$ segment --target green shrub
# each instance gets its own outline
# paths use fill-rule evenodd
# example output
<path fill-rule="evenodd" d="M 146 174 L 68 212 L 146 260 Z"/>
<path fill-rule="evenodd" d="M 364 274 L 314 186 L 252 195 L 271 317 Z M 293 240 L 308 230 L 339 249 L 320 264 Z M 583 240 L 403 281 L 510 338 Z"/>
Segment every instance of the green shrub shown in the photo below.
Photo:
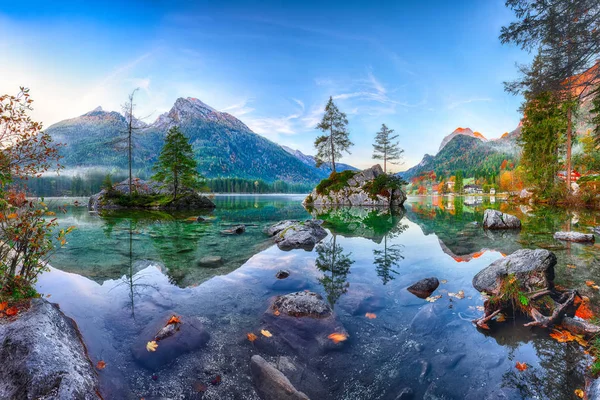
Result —
<path fill-rule="evenodd" d="M 394 175 L 384 174 L 377 176 L 374 180 L 367 182 L 363 185 L 363 189 L 367 192 L 372 199 L 377 200 L 377 195 L 388 197 L 391 195 L 390 190 L 400 190 L 406 183 L 403 179 L 399 177 Z"/>
<path fill-rule="evenodd" d="M 330 191 L 338 191 L 349 185 L 348 182 L 358 172 L 348 170 L 338 173 L 334 173 L 332 172 L 328 178 L 323 180 L 317 185 L 316 190 L 319 195 L 328 195 Z"/>

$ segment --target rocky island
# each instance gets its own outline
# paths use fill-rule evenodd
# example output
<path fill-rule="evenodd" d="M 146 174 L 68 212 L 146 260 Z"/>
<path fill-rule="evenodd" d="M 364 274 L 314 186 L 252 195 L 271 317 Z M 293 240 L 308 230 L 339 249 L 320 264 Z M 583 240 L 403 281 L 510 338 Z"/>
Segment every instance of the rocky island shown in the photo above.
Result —
<path fill-rule="evenodd" d="M 128 179 L 124 181 L 107 188 L 103 189 L 98 193 L 90 197 L 88 204 L 89 211 L 93 211 L 121 209 L 141 209 L 164 210 L 184 210 L 211 209 L 215 208 L 215 204 L 207 197 L 199 194 L 194 190 L 186 188 L 179 189 L 179 193 L 173 200 L 172 191 L 157 182 L 150 180 L 146 181 L 134 177 L 132 186 L 133 196 L 129 196 L 130 188 Z"/>
<path fill-rule="evenodd" d="M 399 207 L 405 202 L 406 196 L 402 189 L 403 181 L 399 177 L 385 173 L 379 164 L 359 172 L 347 170 L 339 173 L 333 173 L 326 179 L 322 180 L 303 202 L 304 207 L 335 206 L 370 206 Z"/>

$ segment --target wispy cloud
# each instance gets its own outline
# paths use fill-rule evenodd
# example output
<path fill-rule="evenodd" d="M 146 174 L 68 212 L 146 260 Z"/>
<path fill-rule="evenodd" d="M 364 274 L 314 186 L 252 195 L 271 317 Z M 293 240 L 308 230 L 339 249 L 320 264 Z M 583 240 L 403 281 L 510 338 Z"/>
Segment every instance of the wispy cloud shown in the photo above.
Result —
<path fill-rule="evenodd" d="M 478 102 L 489 102 L 494 101 L 490 98 L 470 98 L 468 99 L 460 100 L 451 102 L 447 105 L 447 109 L 451 110 L 463 105 Z"/>
<path fill-rule="evenodd" d="M 239 118 L 241 116 L 246 115 L 252 113 L 255 109 L 248 105 L 251 101 L 251 99 L 244 99 L 244 100 L 226 107 L 220 110 L 220 111 L 229 113 Z"/>

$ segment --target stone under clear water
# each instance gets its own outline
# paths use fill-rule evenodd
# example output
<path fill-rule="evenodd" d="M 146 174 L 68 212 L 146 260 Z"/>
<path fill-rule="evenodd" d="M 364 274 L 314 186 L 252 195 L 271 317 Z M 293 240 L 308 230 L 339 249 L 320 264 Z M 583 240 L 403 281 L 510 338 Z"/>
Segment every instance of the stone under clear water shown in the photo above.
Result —
<path fill-rule="evenodd" d="M 545 209 L 516 208 L 488 198 L 443 197 L 410 199 L 398 216 L 374 209 L 305 210 L 301 205 L 302 196 L 216 196 L 217 209 L 205 215 L 150 212 L 124 212 L 102 215 L 90 214 L 85 207 L 74 206 L 72 199 L 53 199 L 58 207 L 67 202 L 66 213 L 58 215 L 61 226 L 76 225 L 67 246 L 59 250 L 50 261 L 54 268 L 40 277 L 38 289 L 78 323 L 93 363 L 103 359 L 107 366 L 99 372 L 103 398 L 162 398 L 257 399 L 250 375 L 250 359 L 255 353 L 282 369 L 295 387 L 313 399 L 396 399 L 402 392 L 414 392 L 414 398 L 441 399 L 571 399 L 575 389 L 584 388 L 585 369 L 591 360 L 576 343 L 559 343 L 549 337 L 548 331 L 522 327 L 524 321 L 507 316 L 506 322 L 492 323 L 490 332 L 478 331 L 470 321 L 481 315 L 482 297 L 471 285 L 472 276 L 495 260 L 520 248 L 548 248 L 558 256 L 557 283 L 588 295 L 594 308 L 598 305 L 598 293 L 584 283 L 598 277 L 600 249 L 594 245 L 559 242 L 552 238 L 554 231 L 571 230 L 589 233 L 589 228 L 600 224 L 592 214 Z M 304 219 L 314 217 L 325 219 L 328 235 L 315 250 L 280 251 L 262 229 L 284 219 Z M 333 315 L 323 320 L 275 316 L 270 308 L 274 296 L 306 290 L 320 294 L 333 308 Z M 157 359 L 148 364 L 138 346 L 152 339 L 150 332 L 174 315 L 182 319 L 181 342 L 166 355 L 158 342 Z M 524 222 L 521 232 L 485 232 L 481 226 L 484 209 L 493 208 L 517 215 Z M 433 294 L 443 296 L 432 303 L 413 295 L 405 289 L 420 279 L 435 276 L 442 283 Z M 245 234 L 225 235 L 220 232 L 238 224 L 246 224 Z M 348 336 L 335 344 L 328 336 L 337 332 Z M 521 373 L 515 367 L 517 360 L 530 366 Z M 281 269 L 291 273 L 285 280 L 275 277 Z M 447 295 L 464 290 L 463 300 Z M 257 335 L 257 340 L 248 341 L 248 332 Z M 195 340 L 200 331 L 208 341 Z M 191 221 L 201 215 L 203 222 Z"/>

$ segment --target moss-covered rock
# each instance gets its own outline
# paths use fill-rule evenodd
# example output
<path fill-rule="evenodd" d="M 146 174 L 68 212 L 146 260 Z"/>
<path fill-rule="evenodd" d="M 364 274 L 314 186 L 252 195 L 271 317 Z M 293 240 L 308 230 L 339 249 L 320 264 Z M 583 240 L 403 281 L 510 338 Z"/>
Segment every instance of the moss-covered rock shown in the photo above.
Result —
<path fill-rule="evenodd" d="M 403 181 L 394 175 L 385 174 L 379 164 L 372 167 L 359 172 L 351 171 L 345 171 L 338 173 L 332 173 L 329 178 L 323 180 L 317 186 L 305 199 L 303 203 L 306 207 L 343 205 L 354 206 L 401 206 L 406 199 L 406 195 L 401 188 Z"/>

